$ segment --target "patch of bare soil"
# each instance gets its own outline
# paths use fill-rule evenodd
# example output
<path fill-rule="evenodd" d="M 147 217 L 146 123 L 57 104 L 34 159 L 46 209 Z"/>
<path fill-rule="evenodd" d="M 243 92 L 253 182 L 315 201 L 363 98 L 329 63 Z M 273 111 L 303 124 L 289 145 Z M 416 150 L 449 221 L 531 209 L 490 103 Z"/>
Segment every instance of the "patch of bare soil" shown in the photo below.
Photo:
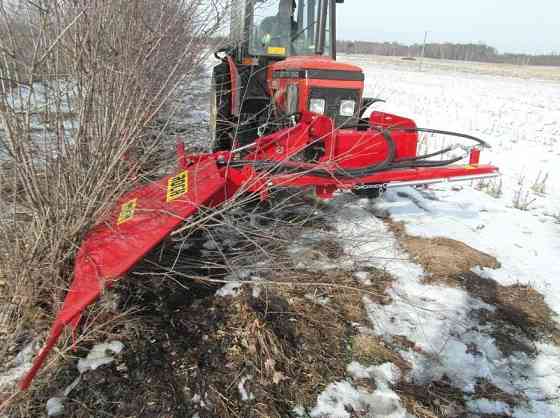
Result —
<path fill-rule="evenodd" d="M 197 413 L 200 418 L 259 417 L 291 417 L 294 406 L 314 407 L 318 395 L 332 382 L 346 378 L 346 367 L 351 360 L 358 360 L 367 365 L 392 361 L 405 370 L 408 364 L 379 339 L 360 335 L 359 330 L 366 320 L 362 299 L 365 294 L 380 303 L 387 303 L 385 291 L 393 279 L 382 271 L 369 269 L 372 286 L 362 286 L 350 272 L 336 271 L 317 273 L 295 271 L 271 277 L 257 288 L 247 283 L 237 297 L 215 297 L 213 288 L 170 280 L 163 286 L 148 279 L 140 285 L 123 285 L 117 288 L 123 303 L 122 309 L 143 308 L 136 318 L 143 325 L 121 330 L 125 349 L 115 362 L 83 375 L 79 384 L 66 401 L 65 417 L 190 417 Z M 34 404 L 27 412 L 30 417 L 44 415 L 46 400 L 61 393 L 78 376 L 73 359 L 68 359 L 58 370 L 48 388 L 35 396 Z"/>

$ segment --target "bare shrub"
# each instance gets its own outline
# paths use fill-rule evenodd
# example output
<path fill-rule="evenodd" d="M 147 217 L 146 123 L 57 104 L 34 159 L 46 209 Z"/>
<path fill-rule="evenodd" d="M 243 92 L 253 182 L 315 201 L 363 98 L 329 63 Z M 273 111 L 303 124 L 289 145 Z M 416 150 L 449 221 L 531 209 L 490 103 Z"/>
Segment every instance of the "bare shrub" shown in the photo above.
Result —
<path fill-rule="evenodd" d="M 154 157 L 165 138 L 146 134 L 146 130 L 178 85 L 189 86 L 208 53 L 208 38 L 218 30 L 222 20 L 223 9 L 218 3 L 199 0 L 154 1 L 150 0 L 106 0 L 87 2 L 37 0 L 39 1 L 0 2 L 0 214 L 0 269 L 2 318 L 0 338 L 7 340 L 29 328 L 36 329 L 38 318 L 46 326 L 61 299 L 70 279 L 74 254 L 84 233 L 105 214 L 119 196 L 136 183 L 166 168 Z M 0 344 L 1 358 L 11 344 Z"/>

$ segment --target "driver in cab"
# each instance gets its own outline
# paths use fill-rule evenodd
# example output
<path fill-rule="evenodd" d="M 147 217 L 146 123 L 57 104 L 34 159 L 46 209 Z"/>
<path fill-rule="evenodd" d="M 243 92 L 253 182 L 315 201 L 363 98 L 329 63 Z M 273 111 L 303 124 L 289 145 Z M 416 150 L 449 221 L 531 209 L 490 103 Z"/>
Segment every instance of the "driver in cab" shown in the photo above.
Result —
<path fill-rule="evenodd" d="M 291 40 L 291 36 L 297 32 L 297 23 L 294 19 L 294 12 L 296 8 L 295 1 L 293 0 L 280 0 L 278 6 L 278 13 L 274 16 L 269 16 L 263 19 L 260 25 L 262 47 L 275 46 L 284 46 L 289 44 Z"/>

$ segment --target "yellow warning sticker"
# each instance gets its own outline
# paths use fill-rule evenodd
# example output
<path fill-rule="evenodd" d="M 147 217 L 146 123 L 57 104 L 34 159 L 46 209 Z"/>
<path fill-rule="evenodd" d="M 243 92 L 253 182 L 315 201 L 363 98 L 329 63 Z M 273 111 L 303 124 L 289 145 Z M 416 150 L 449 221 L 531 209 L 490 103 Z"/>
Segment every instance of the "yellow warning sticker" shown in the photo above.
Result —
<path fill-rule="evenodd" d="M 179 198 L 188 192 L 188 171 L 185 170 L 176 176 L 172 177 L 168 180 L 167 195 L 167 202 L 171 202 Z"/>
<path fill-rule="evenodd" d="M 132 219 L 133 219 L 135 211 L 137 204 L 137 199 L 133 199 L 125 203 L 121 206 L 121 209 L 117 222 L 118 225 L 122 224 Z"/>
<path fill-rule="evenodd" d="M 284 47 L 268 47 L 267 52 L 270 55 L 286 55 L 286 48 Z"/>

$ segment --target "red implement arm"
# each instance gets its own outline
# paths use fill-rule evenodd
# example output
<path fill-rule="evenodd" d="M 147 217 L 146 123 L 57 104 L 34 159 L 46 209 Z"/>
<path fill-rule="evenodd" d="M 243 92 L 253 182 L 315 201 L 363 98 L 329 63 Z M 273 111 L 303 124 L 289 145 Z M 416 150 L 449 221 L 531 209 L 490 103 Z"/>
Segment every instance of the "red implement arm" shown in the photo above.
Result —
<path fill-rule="evenodd" d="M 47 343 L 37 357 L 31 370 L 20 383 L 21 389 L 26 389 L 54 346 L 65 327 L 69 325 L 75 331 L 79 323 L 83 311 L 100 296 L 104 289 L 123 277 L 139 260 L 156 246 L 186 219 L 193 215 L 200 208 L 220 201 L 225 182 L 213 160 L 207 160 L 179 173 L 135 190 L 125 195 L 109 218 L 104 222 L 98 225 L 87 235 L 76 257 L 74 278 L 63 305 L 54 322 Z"/>
<path fill-rule="evenodd" d="M 450 165 L 446 162 L 429 160 L 427 156 L 416 156 L 418 129 L 412 120 L 377 112 L 371 115 L 368 128 L 335 130 L 330 119 L 322 116 L 304 113 L 297 125 L 258 139 L 255 143 L 234 151 L 186 156 L 180 146 L 178 152 L 182 169 L 176 174 L 139 188 L 125 195 L 108 218 L 93 229 L 86 237 L 76 257 L 74 278 L 63 305 L 55 320 L 46 344 L 37 357 L 32 368 L 19 385 L 25 390 L 44 362 L 66 326 L 70 326 L 75 332 L 85 309 L 99 297 L 105 289 L 124 276 L 149 252 L 179 226 L 204 207 L 216 207 L 231 198 L 240 189 L 253 193 L 260 193 L 262 199 L 266 198 L 270 187 L 314 187 L 321 197 L 330 197 L 336 190 L 363 187 L 379 187 L 386 188 L 493 177 L 498 176 L 498 168 L 488 165 L 479 165 L 480 148 L 474 146 L 466 156 L 469 160 L 468 164 Z M 301 156 L 318 143 L 322 150 L 308 162 L 303 162 Z"/>

